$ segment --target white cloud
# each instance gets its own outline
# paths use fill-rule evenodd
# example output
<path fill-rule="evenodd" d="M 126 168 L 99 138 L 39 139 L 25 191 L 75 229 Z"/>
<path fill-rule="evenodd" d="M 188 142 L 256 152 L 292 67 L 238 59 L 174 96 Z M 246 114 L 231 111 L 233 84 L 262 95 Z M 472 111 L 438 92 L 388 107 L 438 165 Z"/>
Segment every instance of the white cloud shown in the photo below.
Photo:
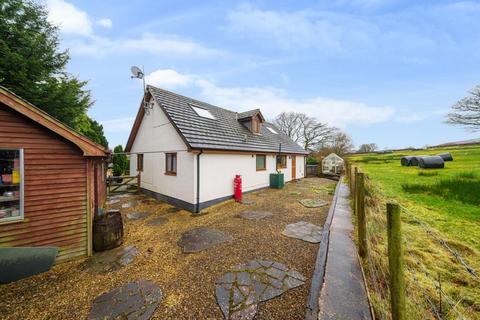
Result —
<path fill-rule="evenodd" d="M 283 111 L 290 111 L 303 112 L 333 126 L 344 127 L 354 124 L 365 125 L 389 121 L 395 113 L 395 109 L 389 106 L 377 107 L 369 106 L 363 103 L 342 100 L 323 97 L 316 97 L 305 99 L 297 99 L 290 97 L 286 91 L 273 87 L 221 87 L 211 81 L 203 79 L 199 76 L 182 74 L 172 69 L 160 69 L 147 76 L 147 82 L 168 88 L 183 86 L 190 86 L 198 89 L 203 100 L 222 107 L 239 111 L 243 111 L 259 107 L 268 118 L 272 118 Z"/>
<path fill-rule="evenodd" d="M 107 28 L 111 28 L 113 24 L 111 19 L 107 18 L 103 18 L 96 21 L 97 25 Z"/>
<path fill-rule="evenodd" d="M 48 20 L 59 27 L 66 36 L 61 43 L 71 50 L 72 54 L 96 56 L 103 56 L 114 53 L 119 53 L 142 52 L 156 55 L 163 54 L 201 58 L 218 57 L 226 54 L 224 51 L 208 48 L 192 40 L 178 37 L 174 35 L 164 35 L 144 34 L 137 38 L 112 38 L 96 35 L 93 29 L 93 24 L 106 28 L 111 28 L 113 24 L 111 19 L 107 18 L 102 18 L 94 22 L 92 20 L 86 12 L 63 0 L 47 0 Z"/>
<path fill-rule="evenodd" d="M 72 4 L 61 0 L 47 0 L 48 17 L 49 21 L 60 28 L 61 31 L 65 33 L 85 35 L 89 35 L 92 34 L 92 24 L 90 19 L 87 13 L 79 9 Z"/>
<path fill-rule="evenodd" d="M 228 30 L 244 38 L 254 39 L 268 45 L 273 44 L 281 49 L 294 51 L 313 48 L 326 54 L 344 52 L 348 47 L 357 43 L 364 44 L 370 42 L 369 34 L 374 31 L 370 29 L 376 28 L 368 22 L 348 14 L 343 14 L 326 11 L 312 11 L 308 10 L 293 12 L 272 11 L 256 9 L 249 5 L 244 5 L 229 13 L 227 17 L 229 22 Z"/>
<path fill-rule="evenodd" d="M 127 118 L 123 118 L 115 119 L 100 121 L 102 125 L 105 132 L 108 133 L 128 132 L 132 129 L 133 123 L 135 119 L 134 117 L 131 117 Z"/>
<path fill-rule="evenodd" d="M 146 82 L 152 85 L 166 88 L 171 89 L 178 87 L 185 86 L 191 84 L 191 83 L 195 77 L 193 76 L 181 74 L 176 71 L 172 69 L 160 69 L 153 72 L 146 76 Z"/>
<path fill-rule="evenodd" d="M 154 55 L 175 55 L 179 57 L 198 58 L 207 58 L 224 56 L 226 53 L 220 50 L 208 48 L 192 40 L 170 35 L 159 35 L 145 34 L 139 38 L 127 38 L 113 39 L 105 37 L 96 36 L 92 36 L 88 38 L 80 38 L 66 39 L 65 44 L 71 50 L 72 54 L 93 56 L 95 57 L 118 53 L 142 52 Z"/>

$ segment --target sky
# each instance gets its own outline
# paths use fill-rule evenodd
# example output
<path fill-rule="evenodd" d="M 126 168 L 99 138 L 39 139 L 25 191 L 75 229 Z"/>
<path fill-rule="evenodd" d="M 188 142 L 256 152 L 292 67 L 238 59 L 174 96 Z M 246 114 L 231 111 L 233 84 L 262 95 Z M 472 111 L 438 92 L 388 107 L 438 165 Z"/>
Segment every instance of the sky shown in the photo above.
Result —
<path fill-rule="evenodd" d="M 138 1 L 45 0 L 49 20 L 60 28 L 60 48 L 69 50 L 71 57 L 67 71 L 88 83 L 94 103 L 88 114 L 101 123 L 111 147 L 120 144 L 125 145 L 142 97 L 142 82 L 131 78 L 130 66 L 144 67 L 147 83 L 231 110 L 242 111 L 259 108 L 269 120 L 283 111 L 303 112 L 348 133 L 357 147 L 364 143 L 376 143 L 381 148 L 419 147 L 479 137 L 480 133 L 445 124 L 445 116 L 455 102 L 466 96 L 471 89 L 480 83 L 480 1 L 407 1 L 395 0 L 265 1 L 246 2 L 234 1 Z"/>

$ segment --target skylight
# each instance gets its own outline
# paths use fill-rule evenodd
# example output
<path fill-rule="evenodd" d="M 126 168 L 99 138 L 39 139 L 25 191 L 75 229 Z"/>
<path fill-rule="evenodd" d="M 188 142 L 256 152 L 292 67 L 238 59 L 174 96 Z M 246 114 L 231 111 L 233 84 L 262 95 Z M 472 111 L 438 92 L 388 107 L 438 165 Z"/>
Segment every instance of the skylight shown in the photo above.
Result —
<path fill-rule="evenodd" d="M 216 119 L 208 110 L 192 105 L 191 106 L 193 109 L 199 116 L 210 119 Z"/>
<path fill-rule="evenodd" d="M 266 127 L 269 131 L 275 134 L 278 134 L 278 132 L 274 130 L 274 129 L 270 127 Z"/>

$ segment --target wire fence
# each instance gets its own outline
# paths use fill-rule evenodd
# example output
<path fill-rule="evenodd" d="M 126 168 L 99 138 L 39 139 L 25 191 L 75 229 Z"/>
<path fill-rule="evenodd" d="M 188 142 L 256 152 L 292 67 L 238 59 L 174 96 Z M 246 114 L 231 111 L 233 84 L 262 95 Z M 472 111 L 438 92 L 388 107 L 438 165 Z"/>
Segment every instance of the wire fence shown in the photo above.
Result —
<path fill-rule="evenodd" d="M 404 298 L 405 319 L 480 319 L 480 313 L 477 306 L 462 297 L 463 292 L 480 288 L 480 279 L 478 270 L 457 250 L 453 248 L 445 238 L 405 206 L 397 204 L 402 222 L 402 236 L 401 247 L 403 266 L 402 272 L 405 283 Z M 390 225 L 388 227 L 385 206 L 392 200 L 381 189 L 360 172 L 359 168 L 347 164 L 347 177 L 350 188 L 358 235 L 359 252 L 362 252 L 362 242 L 365 242 L 366 252 L 363 256 L 362 262 L 365 272 L 367 284 L 376 318 L 381 319 L 396 319 L 399 313 L 394 301 L 403 301 L 395 296 L 401 294 L 392 289 L 392 275 L 389 254 Z M 361 236 L 361 224 L 364 219 L 366 234 Z M 445 254 L 452 259 L 442 260 L 437 258 Z M 455 282 L 450 279 L 452 272 L 457 279 Z M 464 283 L 457 283 L 459 277 Z M 446 269 L 450 274 L 445 274 Z"/>

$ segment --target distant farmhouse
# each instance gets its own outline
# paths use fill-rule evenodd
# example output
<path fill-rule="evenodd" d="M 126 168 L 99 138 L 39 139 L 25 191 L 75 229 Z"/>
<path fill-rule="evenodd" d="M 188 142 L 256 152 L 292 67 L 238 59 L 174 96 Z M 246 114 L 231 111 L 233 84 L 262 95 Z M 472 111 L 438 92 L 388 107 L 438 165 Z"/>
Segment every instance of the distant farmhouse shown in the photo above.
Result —
<path fill-rule="evenodd" d="M 142 191 L 155 197 L 193 212 L 197 212 L 202 209 L 232 197 L 233 193 L 233 181 L 236 175 L 241 175 L 243 180 L 243 191 L 250 191 L 269 186 L 269 174 L 278 170 L 285 174 L 285 182 L 305 177 L 306 157 L 308 153 L 272 124 L 266 122 L 264 117 L 259 109 L 238 113 L 154 87 L 148 86 L 145 97 L 148 108 L 140 107 L 125 150 L 130 153 L 130 172 L 133 176 L 140 172 L 140 185 Z"/>

